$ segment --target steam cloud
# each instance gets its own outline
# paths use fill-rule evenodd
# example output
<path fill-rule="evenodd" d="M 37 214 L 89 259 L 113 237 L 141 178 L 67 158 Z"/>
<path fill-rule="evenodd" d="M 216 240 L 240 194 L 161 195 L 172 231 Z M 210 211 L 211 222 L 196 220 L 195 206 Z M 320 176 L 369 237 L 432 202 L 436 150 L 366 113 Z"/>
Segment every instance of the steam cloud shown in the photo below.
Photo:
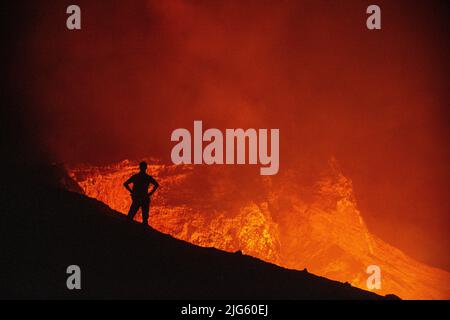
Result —
<path fill-rule="evenodd" d="M 359 203 L 371 229 L 382 237 L 422 260 L 450 269 L 450 259 L 444 253 L 450 250 L 447 233 L 449 205 L 447 193 L 449 180 L 448 129 L 448 47 L 444 42 L 446 18 L 444 1 L 428 7 L 404 1 L 378 1 L 383 13 L 383 31 L 370 33 L 365 27 L 365 3 L 357 1 L 336 2 L 324 1 L 173 1 L 119 1 L 77 1 L 82 10 L 82 31 L 70 32 L 65 29 L 65 8 L 63 4 L 51 2 L 26 5 L 18 14 L 24 17 L 17 26 L 20 36 L 15 43 L 17 54 L 10 69 L 12 87 L 25 101 L 23 116 L 27 127 L 49 157 L 58 161 L 103 163 L 152 156 L 169 162 L 171 146 L 170 135 L 173 129 L 190 127 L 194 120 L 201 119 L 208 128 L 280 128 L 282 139 L 280 146 L 281 170 L 294 170 L 299 167 L 320 167 L 332 155 L 338 159 L 347 175 L 353 179 Z"/>

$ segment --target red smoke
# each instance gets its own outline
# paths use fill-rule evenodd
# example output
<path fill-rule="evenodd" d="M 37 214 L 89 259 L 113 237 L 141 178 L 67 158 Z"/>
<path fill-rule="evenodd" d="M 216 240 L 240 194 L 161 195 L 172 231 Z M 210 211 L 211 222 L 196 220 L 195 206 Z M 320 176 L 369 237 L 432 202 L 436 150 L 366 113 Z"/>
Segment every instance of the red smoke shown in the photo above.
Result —
<path fill-rule="evenodd" d="M 207 127 L 227 128 L 280 128 L 280 170 L 319 166 L 331 156 L 337 157 L 347 176 L 353 179 L 355 191 L 369 228 L 383 239 L 401 248 L 413 257 L 450 270 L 448 227 L 449 202 L 447 192 L 450 178 L 447 130 L 448 72 L 445 2 L 413 4 L 409 1 L 378 1 L 382 11 L 382 31 L 368 31 L 365 26 L 367 1 L 179 1 L 143 1 L 123 2 L 77 1 L 82 10 L 82 31 L 68 31 L 65 27 L 65 9 L 68 4 L 54 3 L 30 5 L 32 27 L 26 38 L 25 49 L 16 78 L 17 85 L 33 103 L 27 114 L 39 140 L 52 157 L 62 162 L 110 162 L 151 156 L 169 161 L 171 146 L 170 133 L 178 127 L 192 128 L 193 120 L 202 120 Z"/>

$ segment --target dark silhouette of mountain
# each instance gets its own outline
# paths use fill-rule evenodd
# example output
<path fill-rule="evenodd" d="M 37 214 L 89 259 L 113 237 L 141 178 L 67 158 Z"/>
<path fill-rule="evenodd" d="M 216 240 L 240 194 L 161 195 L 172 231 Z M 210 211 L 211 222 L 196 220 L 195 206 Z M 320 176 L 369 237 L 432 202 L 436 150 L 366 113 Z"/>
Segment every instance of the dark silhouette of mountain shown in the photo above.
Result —
<path fill-rule="evenodd" d="M 77 185 L 66 176 L 63 169 L 57 166 L 36 168 L 8 168 L 3 181 L 1 193 L 0 256 L 1 261 L 0 298 L 64 298 L 72 299 L 107 298 L 192 299 L 377 299 L 396 298 L 392 296 L 384 297 L 338 282 L 319 277 L 304 271 L 288 270 L 239 253 L 229 253 L 211 248 L 203 248 L 178 240 L 137 223 L 127 221 L 126 217 L 98 201 L 78 193 Z M 78 265 L 81 269 L 81 290 L 67 290 L 66 285 L 66 268 L 70 265 Z"/>

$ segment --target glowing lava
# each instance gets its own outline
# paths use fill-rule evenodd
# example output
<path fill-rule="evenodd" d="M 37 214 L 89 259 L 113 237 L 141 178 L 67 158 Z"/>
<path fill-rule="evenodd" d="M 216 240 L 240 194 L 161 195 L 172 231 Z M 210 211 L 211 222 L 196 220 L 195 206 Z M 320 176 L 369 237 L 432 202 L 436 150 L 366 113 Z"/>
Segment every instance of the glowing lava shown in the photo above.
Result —
<path fill-rule="evenodd" d="M 200 246 L 216 248 L 231 252 L 240 250 L 244 253 L 287 268 L 298 269 L 308 268 L 310 272 L 336 280 L 349 283 L 366 290 L 367 265 L 379 265 L 382 273 L 382 289 L 374 291 L 380 294 L 394 293 L 404 299 L 450 299 L 450 273 L 418 262 L 370 233 L 363 220 L 354 197 L 351 181 L 342 174 L 333 160 L 328 167 L 313 183 L 304 184 L 295 172 L 285 172 L 282 177 L 256 177 L 252 179 L 241 178 L 241 182 L 237 183 L 235 174 L 229 169 L 222 166 L 202 167 L 157 164 L 149 167 L 149 171 L 161 185 L 152 202 L 149 222 L 155 229 Z M 129 194 L 121 185 L 136 169 L 136 163 L 124 161 L 117 164 L 103 167 L 79 166 L 69 170 L 72 177 L 81 187 L 86 195 L 100 200 L 119 212 L 126 213 L 130 204 Z"/>

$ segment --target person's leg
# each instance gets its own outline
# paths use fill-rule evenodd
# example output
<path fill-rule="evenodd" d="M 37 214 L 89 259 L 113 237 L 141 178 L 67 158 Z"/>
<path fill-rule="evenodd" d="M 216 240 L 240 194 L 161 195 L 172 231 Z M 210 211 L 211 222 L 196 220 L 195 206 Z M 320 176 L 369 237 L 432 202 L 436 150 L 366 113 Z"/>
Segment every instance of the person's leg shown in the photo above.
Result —
<path fill-rule="evenodd" d="M 138 201 L 134 200 L 133 201 L 131 205 L 127 216 L 129 220 L 133 220 L 139 208 L 139 204 Z"/>
<path fill-rule="evenodd" d="M 143 224 L 148 225 L 149 212 L 149 208 L 150 202 L 149 200 L 144 200 L 141 205 L 142 213 Z"/>

